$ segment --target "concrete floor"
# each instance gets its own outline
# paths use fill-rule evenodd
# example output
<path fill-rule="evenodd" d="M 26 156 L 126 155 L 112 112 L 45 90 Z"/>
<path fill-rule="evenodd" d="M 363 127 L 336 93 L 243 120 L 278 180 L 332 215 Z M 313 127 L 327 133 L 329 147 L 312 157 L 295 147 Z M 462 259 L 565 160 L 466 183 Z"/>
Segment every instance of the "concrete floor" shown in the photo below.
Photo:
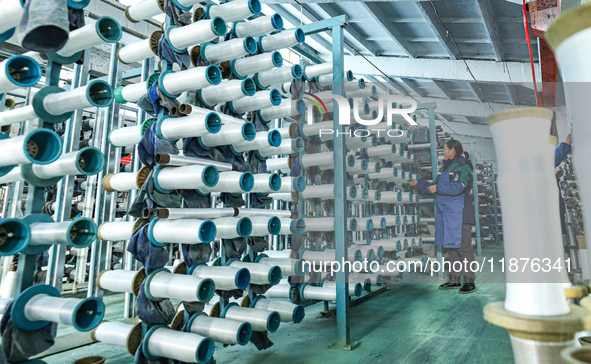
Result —
<path fill-rule="evenodd" d="M 336 339 L 336 318 L 318 318 L 324 307 L 322 303 L 306 307 L 306 317 L 301 324 L 281 324 L 278 331 L 268 336 L 276 344 L 265 351 L 258 351 L 251 343 L 243 347 L 217 345 L 214 357 L 218 363 L 261 363 L 265 364 L 346 363 L 512 363 L 513 357 L 507 331 L 487 323 L 482 317 L 483 305 L 504 299 L 504 283 L 478 283 L 478 292 L 468 295 L 460 295 L 455 290 L 443 291 L 436 289 L 439 283 L 436 278 L 426 275 L 412 274 L 405 276 L 401 283 L 391 284 L 385 292 L 352 307 L 350 311 L 351 339 L 360 343 L 353 351 L 327 349 Z M 79 358 L 92 355 L 102 355 L 108 358 L 107 364 L 132 363 L 134 359 L 122 348 L 98 343 L 44 358 L 48 364 L 70 363 Z M 106 320 L 120 319 L 122 310 L 122 295 L 106 296 L 107 310 Z M 502 282 L 502 277 L 484 272 L 478 276 L 478 282 Z M 499 256 L 503 250 L 497 248 L 483 250 L 484 257 Z"/>

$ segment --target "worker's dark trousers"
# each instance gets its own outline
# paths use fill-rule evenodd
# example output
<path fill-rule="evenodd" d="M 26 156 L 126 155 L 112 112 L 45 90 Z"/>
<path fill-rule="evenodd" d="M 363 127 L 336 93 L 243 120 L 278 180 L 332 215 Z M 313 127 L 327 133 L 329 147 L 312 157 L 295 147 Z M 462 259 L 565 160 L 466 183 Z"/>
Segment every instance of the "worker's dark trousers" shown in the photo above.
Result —
<path fill-rule="evenodd" d="M 452 282 L 461 283 L 462 275 L 464 278 L 464 283 L 474 283 L 476 276 L 469 268 L 472 261 L 474 261 L 474 251 L 471 242 L 472 231 L 471 233 L 472 226 L 469 224 L 463 224 L 462 229 L 461 248 L 447 248 L 450 263 L 453 267 L 454 262 L 458 261 L 462 262 L 462 271 L 451 271 L 449 274 L 449 280 Z M 467 263 L 463 264 L 465 259 Z M 459 267 L 459 263 L 455 265 Z"/>

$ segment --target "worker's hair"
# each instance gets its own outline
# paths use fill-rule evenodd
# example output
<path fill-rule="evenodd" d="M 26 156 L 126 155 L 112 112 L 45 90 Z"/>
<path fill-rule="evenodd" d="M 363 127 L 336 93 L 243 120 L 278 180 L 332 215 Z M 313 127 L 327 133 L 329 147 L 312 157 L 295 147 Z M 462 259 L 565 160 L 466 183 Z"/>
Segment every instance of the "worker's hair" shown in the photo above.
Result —
<path fill-rule="evenodd" d="M 447 142 L 446 145 L 450 150 L 453 149 L 455 150 L 455 157 L 466 157 L 468 160 L 469 156 L 466 152 L 465 154 L 463 148 L 462 144 L 458 141 L 453 139 Z"/>

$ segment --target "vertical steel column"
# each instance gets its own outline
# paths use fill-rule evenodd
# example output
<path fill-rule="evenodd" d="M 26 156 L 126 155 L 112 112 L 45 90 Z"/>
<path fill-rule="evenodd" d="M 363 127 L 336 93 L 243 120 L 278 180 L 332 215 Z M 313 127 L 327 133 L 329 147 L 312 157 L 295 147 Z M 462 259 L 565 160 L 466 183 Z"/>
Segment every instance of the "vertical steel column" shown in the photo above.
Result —
<path fill-rule="evenodd" d="M 431 155 L 432 173 L 433 182 L 437 177 L 438 173 L 437 146 L 437 138 L 436 133 L 434 109 L 433 107 L 428 107 L 429 124 L 430 146 Z M 437 259 L 440 264 L 442 263 L 443 255 L 441 246 L 437 246 L 436 251 Z M 441 269 L 437 274 L 438 278 L 443 279 L 443 272 Z M 434 205 L 434 212 L 436 215 L 436 202 Z M 435 195 L 434 199 L 438 198 Z"/>
<path fill-rule="evenodd" d="M 108 136 L 116 123 L 119 124 L 119 103 L 113 102 L 108 108 L 104 118 L 101 136 L 101 150 L 104 154 L 107 162 L 105 168 L 98 174 L 97 181 L 97 190 L 105 174 L 119 172 L 119 165 L 120 149 L 110 144 L 108 140 Z M 106 242 L 96 239 L 92 246 L 90 271 L 89 276 L 88 298 L 93 296 L 102 298 L 103 292 L 97 288 L 95 278 L 99 272 L 110 267 L 110 262 L 106 260 L 107 254 L 107 250 L 110 246 L 109 242 Z M 95 212 L 97 226 L 106 221 L 112 221 L 115 210 L 115 201 L 116 193 L 109 193 L 101 188 L 97 193 Z M 117 57 L 117 52 L 119 43 L 112 44 L 108 82 L 113 89 L 121 84 L 122 74 L 122 69 L 119 65 Z M 95 126 L 100 122 L 96 121 Z"/>
<path fill-rule="evenodd" d="M 75 176 L 64 176 L 58 184 L 58 188 L 56 198 L 56 205 L 55 218 L 56 222 L 66 221 L 70 220 L 72 204 Z M 67 246 L 63 245 L 52 245 L 49 251 L 48 267 L 46 283 L 56 287 L 61 293 Z M 63 153 L 79 151 L 80 137 L 83 109 L 76 110 L 71 118 L 65 123 L 65 131 L 63 141 Z M 83 65 L 76 64 L 74 68 L 74 77 L 72 81 L 71 89 L 85 86 L 87 84 L 90 59 L 90 52 L 84 52 L 84 58 Z M 76 269 L 86 270 L 86 261 L 81 262 L 77 260 Z"/>
<path fill-rule="evenodd" d="M 473 173 L 473 189 L 475 212 L 475 226 L 477 237 L 476 236 L 477 251 L 477 255 L 481 256 L 481 239 L 480 222 L 479 205 L 478 196 L 477 177 L 475 173 Z M 477 158 L 475 157 L 474 148 L 474 143 L 470 143 L 472 160 L 474 168 L 475 168 L 477 162 Z"/>
<path fill-rule="evenodd" d="M 501 241 L 500 242 L 499 226 L 497 201 L 496 190 L 496 186 L 494 174 L 494 169 L 491 163 L 491 180 L 493 199 L 494 212 L 495 230 L 495 243 L 500 245 Z"/>
<path fill-rule="evenodd" d="M 346 151 L 344 129 L 340 124 L 339 105 L 334 99 L 333 124 L 335 133 L 334 144 L 335 210 L 335 237 L 336 261 L 343 262 L 348 261 L 347 244 L 347 222 L 346 171 Z M 337 346 L 346 347 L 350 345 L 349 299 L 348 290 L 348 273 L 345 269 L 341 269 L 336 274 L 337 287 L 336 291 L 337 315 Z M 332 28 L 333 78 L 333 94 L 344 96 L 344 88 L 343 81 L 344 77 L 343 42 L 343 29 L 340 25 Z"/>

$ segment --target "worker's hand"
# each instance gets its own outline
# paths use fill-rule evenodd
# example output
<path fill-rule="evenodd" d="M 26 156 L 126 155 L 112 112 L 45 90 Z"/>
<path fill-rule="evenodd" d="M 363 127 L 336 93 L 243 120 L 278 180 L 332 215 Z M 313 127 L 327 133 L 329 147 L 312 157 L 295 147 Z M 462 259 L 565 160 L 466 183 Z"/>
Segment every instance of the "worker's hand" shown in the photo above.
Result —
<path fill-rule="evenodd" d="M 434 193 L 438 192 L 437 191 L 437 186 L 435 185 L 430 186 L 428 188 L 429 192 Z"/>
<path fill-rule="evenodd" d="M 415 187 L 418 183 L 419 182 L 415 179 L 411 179 L 409 182 L 409 183 L 411 187 Z"/>
<path fill-rule="evenodd" d="M 568 144 L 570 146 L 572 142 L 572 133 L 568 135 L 566 139 L 566 144 Z"/>

